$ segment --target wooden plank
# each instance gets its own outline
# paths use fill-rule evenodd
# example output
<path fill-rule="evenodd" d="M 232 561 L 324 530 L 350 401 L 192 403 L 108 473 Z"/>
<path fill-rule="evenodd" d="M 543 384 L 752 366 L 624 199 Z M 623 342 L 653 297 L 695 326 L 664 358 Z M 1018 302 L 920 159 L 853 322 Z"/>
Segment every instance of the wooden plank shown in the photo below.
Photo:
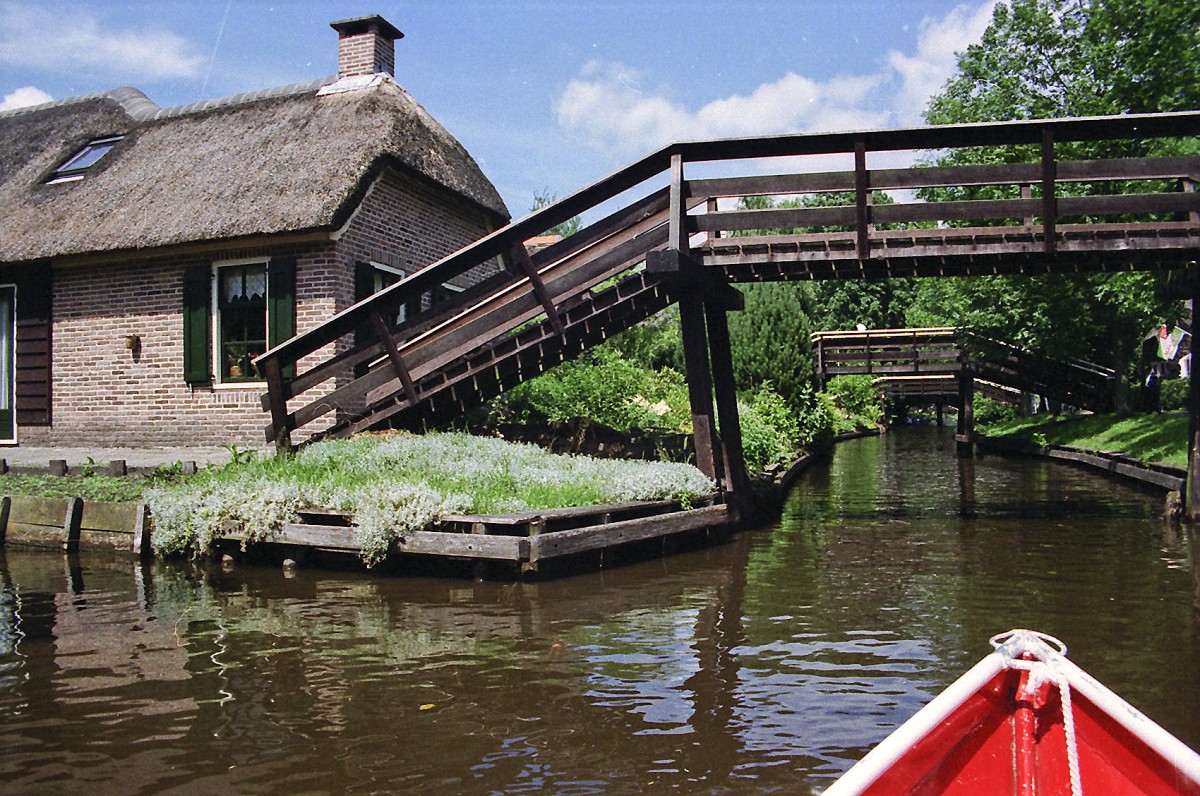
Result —
<path fill-rule="evenodd" d="M 370 314 L 370 321 L 377 337 L 382 344 L 393 371 L 401 383 L 408 398 L 411 402 L 416 403 L 418 399 L 418 393 L 412 377 L 400 353 L 388 327 L 377 311 Z"/>
<path fill-rule="evenodd" d="M 338 552 L 361 552 L 361 547 L 352 528 L 332 526 L 297 524 L 285 524 L 266 542 L 276 544 L 291 544 Z M 228 538 L 234 539 L 239 538 L 232 535 Z"/>
<path fill-rule="evenodd" d="M 527 250 L 523 244 L 518 244 L 512 251 L 512 255 L 519 265 L 529 282 L 539 303 L 542 307 L 552 327 L 561 335 L 564 331 L 564 326 L 557 307 L 551 297 L 538 271 L 534 266 Z"/>
<path fill-rule="evenodd" d="M 924 188 L 974 187 L 994 185 L 1015 185 L 1038 182 L 1041 176 L 1040 163 L 1015 163 L 878 169 L 871 169 L 870 181 L 874 190 L 910 190 Z M 836 171 L 689 180 L 693 197 L 738 197 L 760 195 L 785 195 L 855 191 L 855 171 Z M 1088 161 L 1062 161 L 1058 166 L 1059 182 L 1176 179 L 1200 173 L 1200 159 L 1184 156 L 1164 158 L 1131 158 Z"/>
<path fill-rule="evenodd" d="M 653 517 L 604 524 L 540 535 L 531 540 L 530 561 L 534 562 L 577 553 L 607 548 L 622 544 L 724 525 L 729 521 L 729 507 L 724 504 Z"/>
<path fill-rule="evenodd" d="M 512 536 L 498 536 L 463 533 L 449 533 L 427 530 L 401 536 L 393 545 L 393 550 L 398 553 L 410 555 L 429 555 L 517 562 L 523 560 L 521 552 L 528 539 Z"/>
<path fill-rule="evenodd" d="M 133 502 L 117 502 L 88 500 L 84 502 L 82 507 L 81 526 L 82 531 L 103 531 L 132 534 L 137 521 L 137 510 L 140 504 Z"/>

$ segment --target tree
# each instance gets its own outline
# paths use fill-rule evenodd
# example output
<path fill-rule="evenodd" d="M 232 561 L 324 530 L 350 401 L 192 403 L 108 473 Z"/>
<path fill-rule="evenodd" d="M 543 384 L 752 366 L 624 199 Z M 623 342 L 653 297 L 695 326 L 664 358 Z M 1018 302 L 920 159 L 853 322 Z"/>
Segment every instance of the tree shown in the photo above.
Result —
<path fill-rule="evenodd" d="M 929 104 L 925 116 L 933 124 L 1176 110 L 1200 107 L 1200 4 L 1150 0 L 1013 0 L 998 5 L 981 41 L 960 54 L 957 73 Z M 1113 367 L 1126 376 L 1142 332 L 1170 313 L 1160 297 L 1160 275 L 1122 273 L 1081 277 L 987 277 L 953 280 L 925 280 L 907 314 L 910 321 L 969 325 L 1047 354 L 1070 354 Z M 1196 141 L 1155 140 L 1120 144 L 1071 144 L 1055 148 L 1063 158 L 1163 154 L 1196 151 Z M 1031 161 L 1037 157 L 1030 147 L 996 147 L 957 151 L 938 160 L 946 164 Z M 955 198 L 984 198 L 990 194 L 961 190 Z"/>
<path fill-rule="evenodd" d="M 577 215 L 547 230 L 542 234 L 549 235 L 557 235 L 565 238 L 579 231 L 583 225 L 581 216 Z M 558 201 L 558 197 L 550 193 L 547 188 L 534 193 L 534 201 L 529 211 L 533 212 L 553 204 Z"/>

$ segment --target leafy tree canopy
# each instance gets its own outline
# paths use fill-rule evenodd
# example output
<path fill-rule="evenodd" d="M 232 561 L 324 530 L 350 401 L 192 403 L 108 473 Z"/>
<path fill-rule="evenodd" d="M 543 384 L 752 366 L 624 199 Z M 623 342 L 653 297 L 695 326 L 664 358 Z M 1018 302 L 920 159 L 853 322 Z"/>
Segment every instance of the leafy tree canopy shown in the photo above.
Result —
<path fill-rule="evenodd" d="M 982 40 L 959 55 L 957 73 L 929 104 L 925 116 L 933 124 L 1165 111 L 1200 107 L 1200 3 L 1181 3 L 1168 0 L 1013 0 L 998 5 Z M 1125 369 L 1144 329 L 1170 314 L 1159 297 L 1159 275 L 1125 273 L 1071 278 L 1000 277 L 922 281 L 907 321 L 923 325 L 933 322 L 968 325 L 1045 353 L 1070 354 Z M 1114 145 L 1070 145 L 1055 148 L 1061 158 L 1197 152 L 1195 140 L 1163 140 Z M 941 163 L 1000 162 L 1036 159 L 1034 153 L 1019 148 L 997 147 L 957 151 L 939 159 Z"/>

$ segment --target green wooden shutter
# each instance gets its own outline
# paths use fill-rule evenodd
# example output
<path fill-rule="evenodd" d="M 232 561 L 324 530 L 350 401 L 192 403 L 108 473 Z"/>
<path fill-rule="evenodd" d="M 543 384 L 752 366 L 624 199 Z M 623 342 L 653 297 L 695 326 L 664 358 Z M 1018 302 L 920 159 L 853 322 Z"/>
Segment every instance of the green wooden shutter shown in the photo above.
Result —
<path fill-rule="evenodd" d="M 212 382 L 211 324 L 212 269 L 210 265 L 188 267 L 184 273 L 183 292 L 184 380 L 190 384 L 203 384 Z"/>
<path fill-rule="evenodd" d="M 52 273 L 48 263 L 44 267 L 20 272 L 6 271 L 0 278 L 16 283 L 15 399 L 15 418 L 18 426 L 50 425 L 52 401 Z"/>
<path fill-rule="evenodd" d="M 376 269 L 368 262 L 355 262 L 355 268 L 354 299 L 355 303 L 369 297 L 374 293 Z M 355 346 L 360 346 L 375 342 L 376 336 L 372 325 L 365 321 L 355 329 Z M 362 362 L 355 366 L 354 377 L 360 377 L 367 372 L 370 363 Z"/>
<path fill-rule="evenodd" d="M 268 267 L 268 285 L 267 289 L 268 307 L 268 347 L 273 348 L 296 335 L 296 258 L 271 258 Z M 294 364 L 284 368 L 283 375 L 286 380 L 294 377 Z"/>

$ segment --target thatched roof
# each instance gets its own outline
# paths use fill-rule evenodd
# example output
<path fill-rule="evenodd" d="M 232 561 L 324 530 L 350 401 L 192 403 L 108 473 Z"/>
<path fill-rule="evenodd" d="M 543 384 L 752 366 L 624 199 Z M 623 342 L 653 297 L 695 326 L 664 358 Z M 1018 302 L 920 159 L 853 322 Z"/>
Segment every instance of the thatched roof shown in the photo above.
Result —
<path fill-rule="evenodd" d="M 384 165 L 418 173 L 507 219 L 505 204 L 466 150 L 401 87 L 378 75 L 375 80 L 333 84 L 331 79 L 169 109 L 160 109 L 139 92 L 128 88 L 0 114 L 0 262 L 17 262 L 48 257 L 129 250 L 278 233 L 338 228 L 348 217 L 371 179 Z M 87 142 L 114 134 L 126 137 L 79 181 L 45 185 L 47 175 Z"/>

